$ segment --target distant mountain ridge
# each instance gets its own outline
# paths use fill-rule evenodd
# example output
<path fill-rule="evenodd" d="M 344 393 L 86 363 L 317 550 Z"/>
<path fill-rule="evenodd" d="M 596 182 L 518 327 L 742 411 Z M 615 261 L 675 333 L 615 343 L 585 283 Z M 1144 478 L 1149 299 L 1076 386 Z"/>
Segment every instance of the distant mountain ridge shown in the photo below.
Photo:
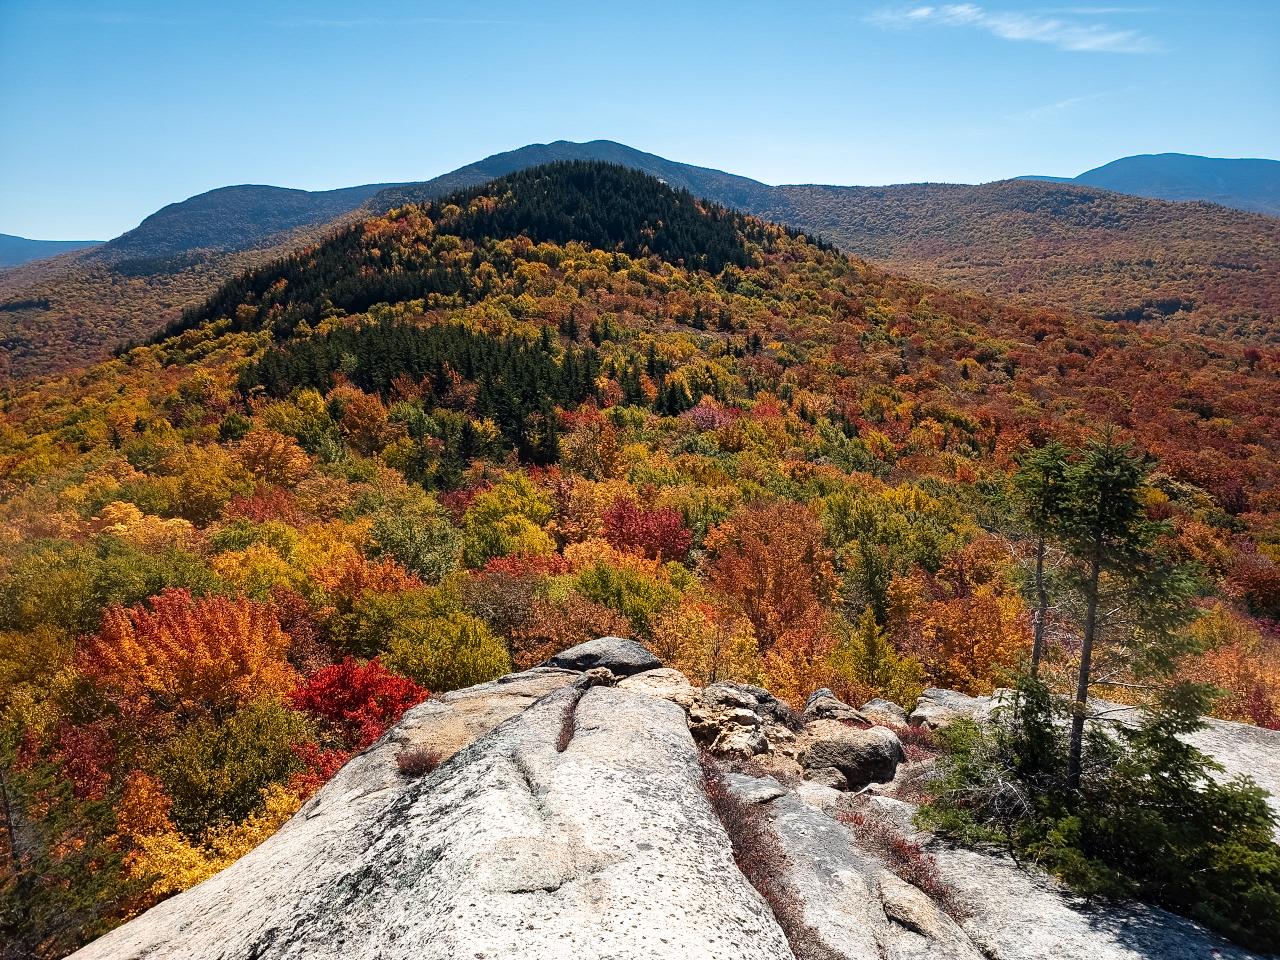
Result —
<path fill-rule="evenodd" d="M 95 240 L 81 241 L 62 241 L 36 240 L 0 233 L 0 269 L 5 269 L 79 250 L 100 245 L 102 241 Z"/>
<path fill-rule="evenodd" d="M 328 191 L 315 192 L 263 185 L 241 185 L 219 188 L 167 206 L 148 217 L 137 227 L 103 245 L 99 254 L 111 260 L 176 256 L 195 250 L 233 251 L 254 248 L 273 235 L 331 220 L 356 208 L 385 188 L 387 184 L 373 184 Z"/>
<path fill-rule="evenodd" d="M 1267 159 L 1220 159 L 1173 153 L 1126 157 L 1088 171 L 1074 178 L 1031 176 L 1019 178 L 1090 186 L 1130 195 L 1176 202 L 1206 201 L 1237 209 L 1280 217 L 1280 161 Z"/>
<path fill-rule="evenodd" d="M 1174 203 L 1113 192 L 1107 188 L 1044 178 L 1023 178 L 980 185 L 905 184 L 883 187 L 766 184 L 722 171 L 675 162 L 607 140 L 534 144 L 489 157 L 428 181 L 364 186 L 319 192 L 250 185 L 222 188 L 160 209 L 136 228 L 104 245 L 0 271 L 0 379 L 69 370 L 102 356 L 119 342 L 143 342 L 235 275 L 322 239 L 349 223 L 410 202 L 421 203 L 538 165 L 560 160 L 600 160 L 640 170 L 696 195 L 831 241 L 845 251 L 918 280 L 1100 318 L 1173 324 L 1265 344 L 1280 342 L 1280 219 L 1203 202 Z"/>

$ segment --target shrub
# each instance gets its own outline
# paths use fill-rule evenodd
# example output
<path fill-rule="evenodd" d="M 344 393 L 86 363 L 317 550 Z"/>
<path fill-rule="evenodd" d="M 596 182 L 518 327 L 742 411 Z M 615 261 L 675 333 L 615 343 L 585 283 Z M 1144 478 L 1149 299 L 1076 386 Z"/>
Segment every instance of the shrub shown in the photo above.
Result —
<path fill-rule="evenodd" d="M 823 944 L 815 930 L 805 921 L 803 900 L 788 876 L 790 862 L 769 822 L 769 816 L 764 806 L 741 800 L 730 791 L 725 778 L 725 766 L 704 748 L 700 754 L 704 790 L 713 810 L 729 837 L 735 862 L 742 873 L 767 903 L 798 960 L 848 960 Z"/>
<path fill-rule="evenodd" d="M 396 756 L 397 767 L 400 774 L 407 778 L 416 778 L 424 776 L 434 771 L 442 761 L 441 753 L 437 750 L 428 746 L 420 746 L 399 752 Z"/>
<path fill-rule="evenodd" d="M 293 706 L 328 724 L 339 733 L 350 749 L 359 750 L 373 743 L 412 706 L 425 700 L 429 693 L 411 680 L 390 672 L 375 659 L 363 665 L 348 656 L 340 663 L 323 668 L 290 695 Z"/>
<path fill-rule="evenodd" d="M 510 660 L 505 646 L 480 619 L 462 609 L 456 590 L 440 588 L 411 591 L 392 596 L 368 595 L 358 604 L 356 611 L 361 623 L 354 636 L 354 644 L 362 649 L 381 647 L 380 661 L 388 668 L 412 680 L 424 688 L 439 691 L 453 690 L 489 680 L 508 672 Z"/>
<path fill-rule="evenodd" d="M 925 853 L 919 844 L 904 838 L 896 826 L 887 818 L 868 809 L 859 809 L 846 805 L 835 812 L 835 818 L 847 826 L 853 834 L 859 846 L 875 855 L 887 868 L 901 879 L 921 890 L 954 919 L 961 921 L 967 916 L 967 910 L 941 878 L 935 858 Z"/>
<path fill-rule="evenodd" d="M 203 830 L 223 819 L 239 820 L 248 815 L 259 801 L 261 791 L 274 783 L 285 783 L 301 765 L 293 748 L 314 738 L 315 726 L 307 717 L 286 708 L 278 699 L 260 699 L 220 724 L 203 718 L 188 725 L 164 746 L 153 771 L 173 803 L 170 816 L 179 829 L 189 835 L 199 836 Z"/>

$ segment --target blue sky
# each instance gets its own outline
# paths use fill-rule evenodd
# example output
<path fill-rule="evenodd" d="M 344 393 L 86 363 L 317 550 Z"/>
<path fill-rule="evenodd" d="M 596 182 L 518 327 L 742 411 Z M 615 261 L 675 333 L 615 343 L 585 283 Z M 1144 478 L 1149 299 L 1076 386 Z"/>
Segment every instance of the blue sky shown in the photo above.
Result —
<path fill-rule="evenodd" d="M 617 5 L 559 2 L 435 3 L 396 0 L 190 3 L 0 0 L 0 232 L 45 239 L 106 239 L 132 227 L 160 206 L 229 183 L 266 183 L 310 189 L 428 178 L 485 156 L 532 142 L 608 138 L 676 160 L 714 167 L 773 183 L 981 182 L 1030 173 L 1072 176 L 1121 156 L 1169 151 L 1225 157 L 1280 157 L 1280 2 L 1031 5 L 1015 2 L 652 2 Z"/>

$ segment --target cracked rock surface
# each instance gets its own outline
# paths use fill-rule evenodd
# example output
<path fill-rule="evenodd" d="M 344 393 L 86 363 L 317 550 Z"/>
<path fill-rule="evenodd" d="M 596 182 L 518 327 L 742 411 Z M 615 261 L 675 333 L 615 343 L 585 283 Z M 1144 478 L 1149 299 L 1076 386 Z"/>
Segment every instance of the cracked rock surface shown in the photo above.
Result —
<path fill-rule="evenodd" d="M 804 904 L 804 918 L 827 948 L 851 960 L 983 960 L 983 955 L 953 920 L 922 892 L 897 877 L 857 848 L 849 829 L 771 780 L 732 775 L 727 779 L 731 790 L 746 802 L 766 803 L 772 817 L 772 826 L 789 861 L 788 876 Z"/>
<path fill-rule="evenodd" d="M 348 765 L 272 838 L 221 873 L 103 937 L 75 955 L 79 958 L 432 958 L 750 958 L 788 960 L 792 955 L 771 911 L 734 866 L 727 837 L 703 794 L 697 754 L 681 707 L 664 700 L 618 688 L 594 687 L 582 694 L 574 718 L 574 737 L 562 754 L 555 747 L 567 706 L 579 690 L 554 690 L 420 779 L 399 779 L 388 744 L 450 708 L 431 701 L 414 710 L 376 746 Z M 528 682 L 552 683 L 545 673 Z"/>

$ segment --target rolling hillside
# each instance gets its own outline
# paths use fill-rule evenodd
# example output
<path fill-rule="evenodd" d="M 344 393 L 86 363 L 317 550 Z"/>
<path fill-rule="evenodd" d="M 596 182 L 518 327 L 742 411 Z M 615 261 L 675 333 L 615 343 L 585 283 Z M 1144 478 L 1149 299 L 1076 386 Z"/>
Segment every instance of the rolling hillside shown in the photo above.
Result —
<path fill-rule="evenodd" d="M 768 205 L 752 208 L 756 214 L 822 234 L 847 251 L 883 264 L 886 268 L 933 283 L 1107 319 L 1125 319 L 1237 337 L 1260 344 L 1280 342 L 1280 220 L 1203 203 L 1178 203 L 1140 198 L 1072 184 L 1014 180 L 976 186 L 923 184 L 870 188 L 787 186 L 774 188 Z"/>
<path fill-rule="evenodd" d="M 102 241 L 61 241 L 33 240 L 0 233 L 0 270 L 16 267 L 30 262 L 47 259 L 61 254 L 99 245 Z"/>
<path fill-rule="evenodd" d="M 1261 346 L 1280 342 L 1280 220 L 1200 202 L 1176 203 L 1130 196 L 1080 184 L 1014 180 L 976 186 L 921 184 L 873 188 L 811 185 L 770 186 L 720 171 L 677 163 L 606 140 L 580 144 L 560 141 L 498 154 L 423 183 L 368 186 L 317 194 L 266 187 L 230 187 L 166 207 L 129 233 L 99 248 L 0 272 L 0 378 L 64 371 L 102 357 L 119 342 L 144 340 L 238 272 L 314 241 L 363 216 L 380 214 L 396 204 L 424 201 L 541 163 L 567 159 L 602 160 L 638 169 L 702 197 L 827 238 L 844 250 L 920 280 L 1100 318 L 1157 323 L 1169 329 L 1236 337 Z"/>

